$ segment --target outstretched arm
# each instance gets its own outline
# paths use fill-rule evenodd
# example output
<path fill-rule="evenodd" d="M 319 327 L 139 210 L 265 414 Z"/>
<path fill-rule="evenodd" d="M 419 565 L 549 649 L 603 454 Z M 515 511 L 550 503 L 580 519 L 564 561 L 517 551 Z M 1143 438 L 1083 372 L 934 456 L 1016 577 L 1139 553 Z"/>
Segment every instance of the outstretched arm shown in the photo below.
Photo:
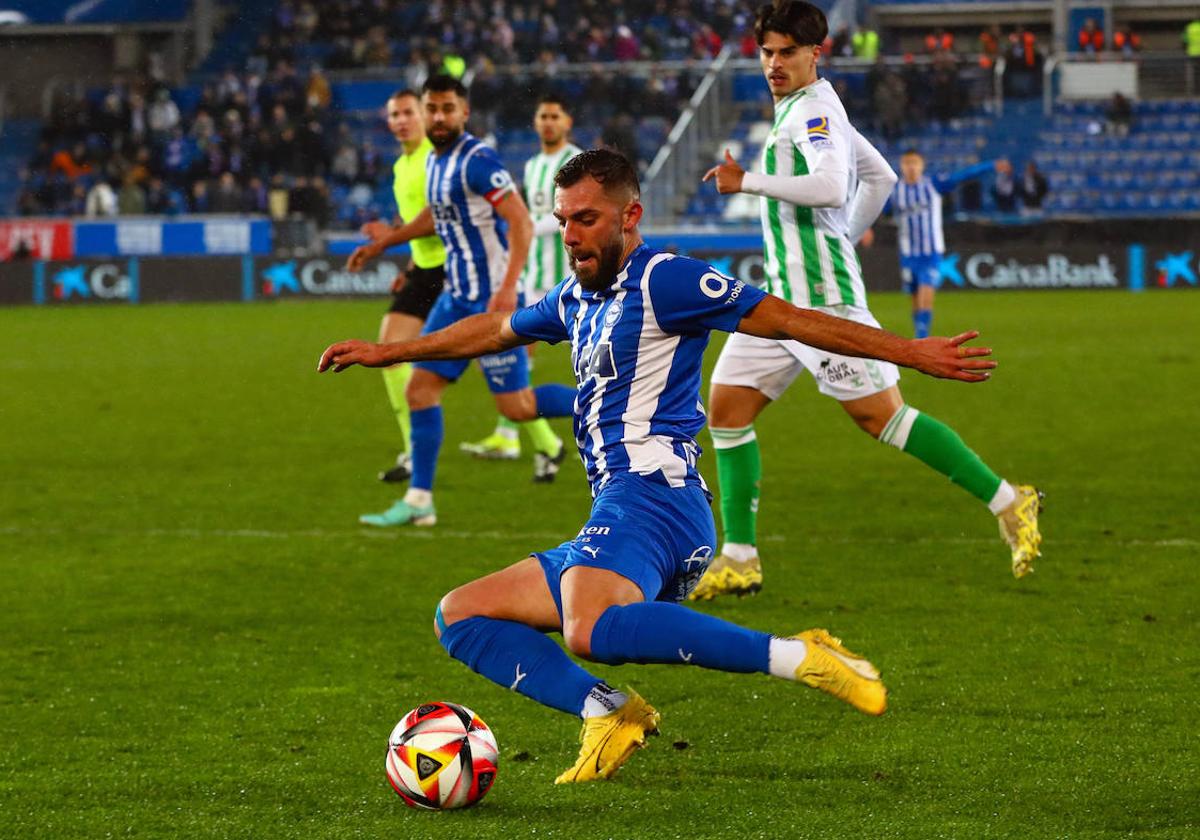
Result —
<path fill-rule="evenodd" d="M 404 362 L 429 360 L 473 358 L 500 352 L 521 345 L 531 343 L 530 339 L 517 335 L 510 326 L 511 313 L 489 313 L 475 315 L 457 322 L 446 328 L 412 340 L 382 344 L 353 340 L 339 342 L 330 346 L 322 353 L 318 365 L 318 372 L 323 372 L 332 367 L 336 373 L 356 364 L 368 367 L 385 367 Z"/>
<path fill-rule="evenodd" d="M 967 346 L 966 342 L 979 336 L 974 330 L 951 338 L 935 337 L 911 341 L 886 331 L 815 311 L 798 308 L 775 296 L 767 296 L 739 322 L 737 331 L 761 337 L 780 340 L 789 339 L 842 355 L 879 359 L 914 369 L 931 376 L 969 382 L 986 381 L 990 375 L 987 371 L 997 366 L 995 361 L 979 358 L 991 354 L 990 348 Z"/>
<path fill-rule="evenodd" d="M 939 193 L 946 193 L 966 181 L 976 179 L 996 170 L 997 160 L 989 160 L 965 168 L 944 176 L 933 176 L 932 181 Z"/>

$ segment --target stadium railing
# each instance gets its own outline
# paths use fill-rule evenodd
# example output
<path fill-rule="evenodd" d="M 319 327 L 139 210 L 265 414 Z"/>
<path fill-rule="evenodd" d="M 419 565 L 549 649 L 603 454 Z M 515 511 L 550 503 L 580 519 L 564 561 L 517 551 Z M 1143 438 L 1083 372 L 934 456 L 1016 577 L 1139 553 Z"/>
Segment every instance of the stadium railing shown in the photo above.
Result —
<path fill-rule="evenodd" d="M 1093 69 L 1126 68 L 1131 72 L 1134 85 L 1133 91 L 1121 91 L 1133 99 L 1171 99 L 1183 96 L 1195 97 L 1200 86 L 1200 61 L 1182 52 L 1140 53 L 1131 59 L 1119 53 L 1103 53 L 1091 58 L 1074 53 L 1055 55 L 1046 60 L 1043 72 L 1043 111 L 1047 116 L 1053 113 L 1056 103 L 1066 98 L 1108 99 L 1116 90 L 1096 90 L 1092 96 L 1063 97 L 1061 82 L 1064 70 L 1077 69 L 1086 72 Z"/>

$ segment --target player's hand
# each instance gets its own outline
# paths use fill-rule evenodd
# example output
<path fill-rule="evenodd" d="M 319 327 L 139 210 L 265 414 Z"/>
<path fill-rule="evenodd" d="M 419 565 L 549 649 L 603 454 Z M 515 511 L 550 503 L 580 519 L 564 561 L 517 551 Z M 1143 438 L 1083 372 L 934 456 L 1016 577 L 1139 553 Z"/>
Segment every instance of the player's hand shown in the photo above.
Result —
<path fill-rule="evenodd" d="M 377 240 L 390 231 L 391 227 L 388 223 L 380 220 L 376 220 L 362 225 L 359 231 L 361 235 L 366 237 L 371 240 Z"/>
<path fill-rule="evenodd" d="M 323 372 L 331 368 L 336 373 L 356 364 L 367 367 L 385 367 L 392 363 L 385 357 L 382 345 L 358 340 L 350 340 L 332 344 L 322 354 L 317 367 L 318 372 Z"/>
<path fill-rule="evenodd" d="M 980 335 L 977 331 L 968 331 L 952 338 L 932 337 L 912 341 L 915 353 L 912 367 L 931 376 L 967 382 L 982 382 L 990 378 L 989 371 L 998 365 L 995 361 L 983 358 L 992 354 L 991 348 L 970 346 L 966 344 Z"/>
<path fill-rule="evenodd" d="M 715 177 L 718 193 L 722 194 L 741 193 L 745 171 L 733 158 L 727 148 L 724 153 L 726 159 L 722 163 L 708 170 L 701 181 L 706 182 Z"/>
<path fill-rule="evenodd" d="M 346 263 L 346 270 L 353 272 L 360 272 L 365 266 L 365 264 L 379 255 L 381 250 L 374 241 L 357 247 L 351 254 Z"/>
<path fill-rule="evenodd" d="M 515 310 L 517 305 L 517 292 L 515 287 L 511 288 L 500 287 L 490 298 L 487 308 L 487 312 L 511 312 Z"/>
<path fill-rule="evenodd" d="M 867 248 L 872 247 L 875 241 L 875 235 L 872 228 L 867 228 L 859 240 L 858 245 L 861 247 Z"/>
<path fill-rule="evenodd" d="M 391 294 L 398 294 L 403 289 L 407 282 L 407 275 L 403 272 L 399 272 L 393 280 L 391 286 Z"/>

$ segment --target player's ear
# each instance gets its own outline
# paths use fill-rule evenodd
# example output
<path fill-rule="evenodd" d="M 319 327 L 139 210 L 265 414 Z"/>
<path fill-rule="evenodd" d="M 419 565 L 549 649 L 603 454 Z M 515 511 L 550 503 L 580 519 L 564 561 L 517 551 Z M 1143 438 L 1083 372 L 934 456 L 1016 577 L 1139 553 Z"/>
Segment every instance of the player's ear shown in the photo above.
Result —
<path fill-rule="evenodd" d="M 630 231 L 637 226 L 644 212 L 643 206 L 636 198 L 626 205 L 623 211 L 623 230 Z"/>

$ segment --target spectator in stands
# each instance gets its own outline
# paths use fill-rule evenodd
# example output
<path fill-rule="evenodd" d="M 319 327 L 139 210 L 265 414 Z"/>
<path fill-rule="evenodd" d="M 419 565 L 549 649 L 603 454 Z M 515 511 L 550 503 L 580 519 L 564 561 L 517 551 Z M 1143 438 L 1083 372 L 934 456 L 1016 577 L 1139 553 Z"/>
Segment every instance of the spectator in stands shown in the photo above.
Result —
<path fill-rule="evenodd" d="M 1087 17 L 1078 35 L 1078 42 L 1079 50 L 1093 57 L 1105 50 L 1105 37 L 1103 29 L 1099 28 L 1095 19 Z"/>
<path fill-rule="evenodd" d="M 854 49 L 851 40 L 850 28 L 846 25 L 842 25 L 830 38 L 827 53 L 831 59 L 850 57 L 854 56 Z M 757 56 L 757 45 L 755 41 L 755 48 L 752 52 L 750 57 Z M 753 40 L 753 34 L 751 30 L 750 35 Z"/>
<path fill-rule="evenodd" d="M 122 186 L 117 196 L 117 213 L 122 216 L 129 215 L 141 215 L 147 213 L 147 204 L 145 192 L 139 184 L 136 176 L 131 169 L 123 176 Z"/>
<path fill-rule="evenodd" d="M 1006 93 L 1015 97 L 1030 97 L 1040 93 L 1042 81 L 1042 57 L 1037 45 L 1035 36 L 1031 30 L 1026 28 L 1015 30 L 1009 34 L 1006 50 L 1006 60 L 1004 80 Z"/>
<path fill-rule="evenodd" d="M 1142 49 L 1142 41 L 1139 35 L 1133 31 L 1131 26 L 1127 24 L 1119 28 L 1113 35 L 1113 46 L 1114 50 L 1121 52 L 1124 57 L 1131 58 Z"/>
<path fill-rule="evenodd" d="M 314 65 L 310 70 L 306 83 L 306 102 L 308 106 L 318 112 L 322 112 L 328 109 L 332 102 L 332 94 L 330 85 L 320 66 Z"/>
<path fill-rule="evenodd" d="M 615 59 L 620 62 L 636 61 L 640 56 L 640 44 L 630 28 L 625 25 L 621 25 L 616 28 L 616 33 L 613 43 L 613 50 Z"/>
<path fill-rule="evenodd" d="M 116 193 L 108 182 L 103 178 L 98 178 L 86 194 L 84 214 L 89 217 L 109 217 L 116 216 L 118 210 Z"/>
<path fill-rule="evenodd" d="M 51 173 L 62 173 L 69 181 L 74 181 L 83 175 L 90 173 L 91 167 L 88 161 L 86 146 L 82 143 L 76 143 L 70 152 L 65 149 L 61 149 L 53 155 L 49 168 Z"/>
<path fill-rule="evenodd" d="M 934 57 L 927 86 L 930 91 L 930 113 L 936 120 L 947 121 L 955 117 L 960 113 L 962 104 L 957 63 L 949 53 L 939 53 Z"/>
<path fill-rule="evenodd" d="M 188 212 L 198 214 L 210 213 L 211 209 L 211 198 L 207 182 L 203 180 L 197 180 L 192 185 L 188 205 Z"/>
<path fill-rule="evenodd" d="M 243 196 L 232 173 L 226 172 L 221 174 L 211 198 L 210 209 L 212 213 L 238 213 L 242 210 Z"/>
<path fill-rule="evenodd" d="M 905 83 L 897 73 L 883 65 L 876 64 L 883 69 L 876 82 L 873 97 L 877 126 L 877 130 L 889 140 L 894 140 L 901 136 L 904 130 L 904 120 L 908 99 Z"/>
<path fill-rule="evenodd" d="M 1131 102 L 1120 92 L 1114 92 L 1106 111 L 1106 131 L 1118 137 L 1126 137 L 1131 130 L 1133 119 L 1133 111 Z"/>
<path fill-rule="evenodd" d="M 181 117 L 179 109 L 171 98 L 168 90 L 160 89 L 157 93 L 154 101 L 149 108 L 147 114 L 148 128 L 156 140 L 168 135 L 179 125 Z"/>
<path fill-rule="evenodd" d="M 856 57 L 863 60 L 874 62 L 879 54 L 879 35 L 875 30 L 861 26 L 856 28 L 852 36 L 851 41 L 853 52 Z"/>
<path fill-rule="evenodd" d="M 993 67 L 1000 54 L 1001 35 L 999 27 L 994 25 L 981 31 L 979 38 L 979 63 L 982 68 L 989 70 Z"/>
<path fill-rule="evenodd" d="M 708 23 L 700 25 L 693 37 L 691 55 L 696 59 L 715 58 L 720 52 L 723 45 L 722 40 Z"/>
<path fill-rule="evenodd" d="M 935 55 L 939 53 L 953 53 L 954 49 L 954 35 L 943 28 L 939 28 L 925 35 L 924 42 L 925 52 L 931 55 Z"/>
<path fill-rule="evenodd" d="M 996 208 L 1000 211 L 1006 213 L 1015 213 L 1018 209 L 1019 192 L 1015 180 L 1011 163 L 1006 159 L 998 159 L 995 164 L 995 178 L 991 191 Z"/>
<path fill-rule="evenodd" d="M 1048 191 L 1048 183 L 1046 177 L 1039 171 L 1035 162 L 1031 160 L 1026 164 L 1020 186 L 1020 197 L 1025 208 L 1032 210 L 1040 210 Z"/>
<path fill-rule="evenodd" d="M 261 178 L 257 177 L 251 177 L 243 194 L 242 208 L 243 212 L 265 214 L 269 212 L 268 192 Z"/>

